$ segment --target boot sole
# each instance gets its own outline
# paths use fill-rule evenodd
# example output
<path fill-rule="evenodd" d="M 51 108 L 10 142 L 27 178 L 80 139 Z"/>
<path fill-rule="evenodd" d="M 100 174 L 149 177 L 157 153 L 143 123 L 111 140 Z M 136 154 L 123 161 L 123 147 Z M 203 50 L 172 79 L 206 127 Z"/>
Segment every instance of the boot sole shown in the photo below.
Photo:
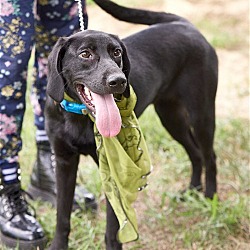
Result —
<path fill-rule="evenodd" d="M 30 184 L 28 188 L 28 192 L 33 198 L 34 199 L 39 199 L 42 201 L 51 203 L 53 207 L 56 207 L 57 202 L 56 200 L 56 196 L 48 192 L 38 188 Z M 85 208 L 86 210 L 90 210 L 95 213 L 98 208 L 98 206 L 95 200 L 94 201 L 85 203 Z M 83 210 L 81 209 L 83 208 L 76 204 L 74 204 L 72 210 L 74 211 L 78 209 Z"/>
<path fill-rule="evenodd" d="M 47 238 L 45 237 L 43 237 L 43 238 L 31 241 L 28 241 L 17 239 L 12 238 L 7 236 L 2 233 L 1 232 L 0 237 L 1 243 L 7 247 L 12 249 L 18 247 L 18 250 L 44 250 L 46 246 L 47 242 Z"/>

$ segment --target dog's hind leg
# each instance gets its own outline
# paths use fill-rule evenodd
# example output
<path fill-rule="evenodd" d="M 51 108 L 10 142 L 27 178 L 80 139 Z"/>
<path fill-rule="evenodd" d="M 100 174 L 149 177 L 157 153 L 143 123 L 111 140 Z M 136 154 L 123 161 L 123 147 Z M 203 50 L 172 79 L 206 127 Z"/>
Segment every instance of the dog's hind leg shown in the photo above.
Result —
<path fill-rule="evenodd" d="M 214 150 L 210 151 L 210 154 L 206 154 L 205 158 L 206 172 L 206 185 L 205 196 L 212 199 L 214 195 L 217 191 L 217 185 L 216 176 L 217 172 L 216 167 L 216 156 L 214 152 Z"/>
<path fill-rule="evenodd" d="M 192 172 L 190 184 L 190 188 L 194 188 L 198 190 L 202 189 L 201 179 L 202 169 L 204 162 L 202 151 L 197 138 L 193 130 L 192 124 L 190 120 L 190 116 L 187 110 L 180 100 L 172 98 L 170 100 L 166 100 L 166 98 L 162 98 L 161 100 L 157 100 L 155 104 L 155 109 L 158 114 L 161 121 L 163 125 L 174 139 L 178 141 L 185 149 L 191 161 L 192 165 Z"/>
<path fill-rule="evenodd" d="M 62 149 L 61 145 L 60 151 L 55 149 L 56 161 L 57 165 L 56 169 L 57 185 L 57 220 L 56 231 L 54 239 L 50 248 L 50 250 L 63 250 L 68 248 L 68 238 L 70 231 L 70 218 L 72 207 L 76 181 L 78 162 L 79 164 L 79 155 Z"/>
<path fill-rule="evenodd" d="M 114 212 L 112 207 L 109 202 L 107 198 L 106 199 L 106 208 L 107 206 L 106 214 L 107 218 L 106 231 L 105 237 L 106 247 L 107 250 L 121 250 L 122 248 L 122 244 L 120 244 L 117 240 L 117 234 L 119 227 L 119 223 L 117 218 Z"/>
<path fill-rule="evenodd" d="M 213 147 L 214 140 L 215 122 L 214 106 L 213 106 L 207 110 L 211 110 L 205 119 L 206 123 L 205 121 L 206 126 L 200 126 L 196 128 L 197 135 L 199 139 L 202 148 L 204 159 L 204 163 L 206 170 L 206 175 L 205 179 L 206 181 L 206 185 L 205 196 L 209 198 L 213 198 L 213 195 L 216 193 L 217 189 L 217 185 L 216 176 L 217 172 L 216 161 L 216 156 Z"/>

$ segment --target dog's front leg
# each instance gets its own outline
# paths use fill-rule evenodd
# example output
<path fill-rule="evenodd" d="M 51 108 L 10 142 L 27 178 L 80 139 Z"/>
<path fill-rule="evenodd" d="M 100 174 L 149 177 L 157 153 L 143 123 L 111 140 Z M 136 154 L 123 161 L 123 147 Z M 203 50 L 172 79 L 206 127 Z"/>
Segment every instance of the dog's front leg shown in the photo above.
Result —
<path fill-rule="evenodd" d="M 115 214 L 107 198 L 106 199 L 106 205 L 107 203 L 106 214 L 107 218 L 105 219 L 107 220 L 106 229 L 105 239 L 106 245 L 106 250 L 121 250 L 122 248 L 122 244 L 117 241 L 117 234 L 119 227 L 119 223 Z"/>
<path fill-rule="evenodd" d="M 68 248 L 68 238 L 70 231 L 70 218 L 72 207 L 75 187 L 76 181 L 77 169 L 79 161 L 79 155 L 75 154 L 65 153 L 62 149 L 60 153 L 55 152 L 57 165 L 56 169 L 57 191 L 57 220 L 56 231 L 54 239 L 50 248 L 50 250 L 64 250 Z"/>

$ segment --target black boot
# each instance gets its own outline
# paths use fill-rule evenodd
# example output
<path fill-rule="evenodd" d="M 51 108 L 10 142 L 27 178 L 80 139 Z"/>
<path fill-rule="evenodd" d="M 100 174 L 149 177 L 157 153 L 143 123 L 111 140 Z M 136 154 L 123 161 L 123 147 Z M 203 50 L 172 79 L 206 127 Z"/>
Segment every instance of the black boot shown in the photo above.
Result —
<path fill-rule="evenodd" d="M 50 202 L 54 206 L 56 206 L 56 188 L 55 167 L 56 163 L 55 156 L 52 152 L 49 142 L 44 141 L 37 143 L 37 159 L 34 165 L 33 170 L 31 177 L 31 183 L 28 191 L 34 199 L 40 199 L 44 201 Z M 85 209 L 89 209 L 96 210 L 97 208 L 97 204 L 94 195 L 82 187 L 78 185 L 76 187 L 73 206 L 73 210 L 82 209 L 81 203 L 85 205 Z"/>
<path fill-rule="evenodd" d="M 45 249 L 46 241 L 43 230 L 40 225 L 32 214 L 30 210 L 29 206 L 23 195 L 23 191 L 21 189 L 20 183 L 14 183 L 16 184 L 1 185 L 0 198 L 0 221 L 1 239 L 1 243 L 6 246 L 12 248 L 18 247 L 19 250 L 26 250 Z"/>

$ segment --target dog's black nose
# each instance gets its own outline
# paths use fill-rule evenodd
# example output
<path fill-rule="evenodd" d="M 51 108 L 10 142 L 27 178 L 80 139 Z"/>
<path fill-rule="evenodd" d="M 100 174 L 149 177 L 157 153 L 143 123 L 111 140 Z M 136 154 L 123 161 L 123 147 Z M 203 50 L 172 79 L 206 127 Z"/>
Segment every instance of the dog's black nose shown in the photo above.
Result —
<path fill-rule="evenodd" d="M 124 88 L 125 84 L 126 86 L 127 81 L 125 77 L 123 76 L 110 76 L 108 79 L 108 85 L 113 88 Z"/>

